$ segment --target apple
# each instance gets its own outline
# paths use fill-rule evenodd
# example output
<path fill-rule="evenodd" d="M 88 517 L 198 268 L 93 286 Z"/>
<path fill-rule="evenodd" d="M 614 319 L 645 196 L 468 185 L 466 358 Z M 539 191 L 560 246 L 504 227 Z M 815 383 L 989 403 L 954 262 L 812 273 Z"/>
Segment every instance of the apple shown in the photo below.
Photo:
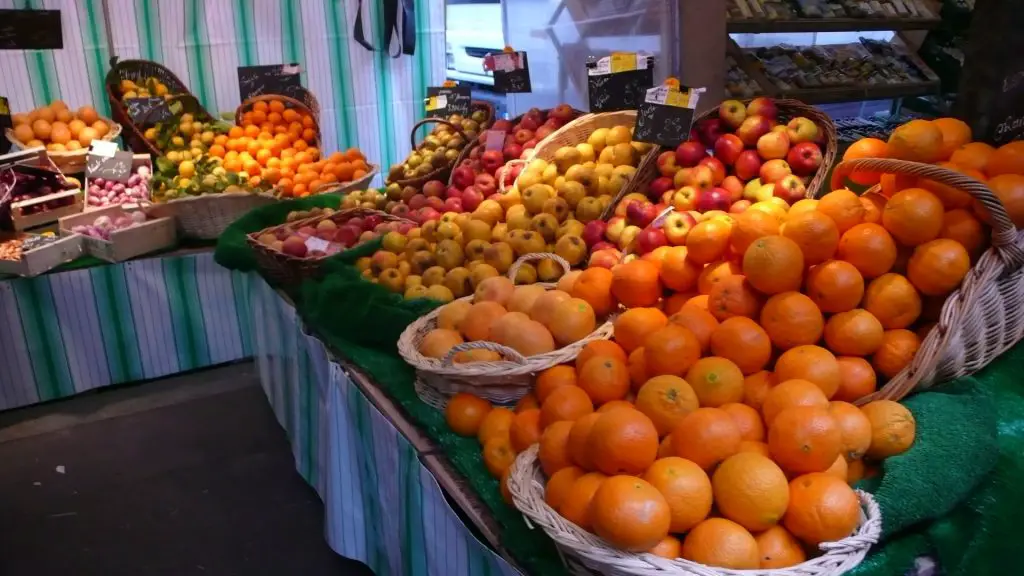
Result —
<path fill-rule="evenodd" d="M 723 120 L 725 124 L 734 129 L 739 127 L 747 116 L 746 108 L 742 102 L 738 100 L 726 100 L 719 106 L 719 117 Z"/>
<path fill-rule="evenodd" d="M 669 150 L 661 153 L 657 158 L 656 162 L 659 173 L 663 176 L 672 177 L 681 169 L 676 160 L 676 156 L 674 151 Z"/>
<path fill-rule="evenodd" d="M 766 97 L 760 97 L 752 100 L 747 106 L 746 113 L 748 117 L 755 115 L 761 116 L 774 121 L 778 115 L 778 110 L 773 100 Z"/>
<path fill-rule="evenodd" d="M 778 124 L 780 125 L 774 125 L 771 130 L 771 132 L 781 132 L 785 133 L 789 131 L 786 125 Z"/>
<path fill-rule="evenodd" d="M 620 236 L 626 225 L 626 219 L 621 216 L 614 216 L 609 219 L 605 232 L 606 237 L 613 242 L 618 242 Z"/>
<path fill-rule="evenodd" d="M 533 129 L 523 129 L 521 128 L 514 133 L 514 139 L 515 143 L 522 145 L 529 141 L 533 139 L 535 134 Z"/>
<path fill-rule="evenodd" d="M 790 174 L 775 182 L 773 192 L 773 196 L 784 200 L 791 205 L 805 197 L 806 189 L 802 180 L 796 175 Z"/>
<path fill-rule="evenodd" d="M 653 181 L 649 186 L 649 196 L 660 197 L 674 189 L 674 185 L 672 178 L 664 176 L 660 176 Z"/>
<path fill-rule="evenodd" d="M 513 129 L 517 132 L 521 130 L 524 130 L 532 132 L 536 130 L 543 123 L 540 117 L 540 113 L 534 114 L 530 114 L 528 111 L 520 121 L 518 125 Z"/>
<path fill-rule="evenodd" d="M 754 178 L 748 182 L 744 187 L 742 195 L 742 198 L 747 200 L 756 201 L 756 193 L 759 188 L 763 185 L 759 178 Z"/>
<path fill-rule="evenodd" d="M 822 151 L 815 142 L 805 141 L 795 145 L 789 152 L 786 158 L 794 173 L 798 175 L 809 175 L 814 173 L 822 164 Z"/>
<path fill-rule="evenodd" d="M 684 186 L 677 190 L 672 197 L 671 204 L 676 211 L 687 211 L 695 209 L 699 192 L 694 186 Z"/>
<path fill-rule="evenodd" d="M 763 116 L 753 115 L 746 118 L 736 132 L 746 147 L 754 147 L 760 137 L 771 131 L 771 125 L 768 119 Z"/>
<path fill-rule="evenodd" d="M 536 147 L 540 140 L 535 137 L 524 143 L 523 144 L 524 153 L 519 157 L 522 159 L 527 155 L 526 153 Z"/>
<path fill-rule="evenodd" d="M 378 214 L 372 214 L 364 218 L 362 225 L 364 231 L 369 230 L 374 230 L 378 224 L 383 223 L 383 218 Z M 438 202 L 441 202 L 440 198 L 438 198 Z M 301 233 L 302 229 L 300 228 L 299 232 Z"/>
<path fill-rule="evenodd" d="M 677 188 L 690 185 L 692 181 L 694 173 L 694 168 L 683 168 L 678 170 L 673 177 L 673 186 Z"/>
<path fill-rule="evenodd" d="M 734 165 L 734 169 L 737 177 L 743 181 L 747 181 L 758 176 L 762 166 L 762 161 L 758 153 L 753 150 L 744 150 L 739 156 Z"/>
<path fill-rule="evenodd" d="M 692 167 L 697 165 L 707 154 L 705 147 L 699 142 L 691 141 L 687 141 L 680 144 L 675 150 L 676 162 L 683 167 Z"/>
<path fill-rule="evenodd" d="M 499 174 L 502 174 L 503 182 L 506 188 L 510 187 L 523 169 L 523 163 L 518 163 L 504 169 L 503 171 L 499 170 Z"/>
<path fill-rule="evenodd" d="M 779 159 L 786 158 L 790 145 L 789 139 L 785 132 L 779 131 L 773 131 L 761 136 L 757 142 L 757 150 L 760 156 L 766 160 Z"/>
<path fill-rule="evenodd" d="M 617 245 L 613 243 L 606 240 L 597 243 L 592 247 L 591 252 L 610 249 L 617 251 Z"/>
<path fill-rule="evenodd" d="M 568 122 L 574 118 L 575 113 L 571 107 L 567 103 L 562 103 L 551 109 L 548 113 L 548 119 L 555 119 L 564 123 Z"/>
<path fill-rule="evenodd" d="M 722 161 L 714 157 L 704 157 L 699 163 L 698 166 L 705 166 L 712 170 L 712 180 L 714 185 L 720 184 L 724 179 L 726 175 L 726 168 Z"/>
<path fill-rule="evenodd" d="M 675 211 L 667 215 L 662 225 L 666 238 L 671 245 L 676 246 L 680 246 L 684 245 L 690 230 L 697 225 L 697 221 L 690 213 L 686 212 Z"/>
<path fill-rule="evenodd" d="M 707 212 L 715 210 L 727 210 L 731 203 L 729 192 L 719 187 L 715 187 L 708 190 L 702 190 L 698 195 L 696 205 L 698 211 Z"/>
<path fill-rule="evenodd" d="M 755 193 L 753 199 L 755 203 L 767 201 L 774 197 L 774 193 L 775 183 L 769 183 L 767 184 L 762 184 Z"/>
<path fill-rule="evenodd" d="M 445 195 L 446 187 L 444 183 L 438 180 L 430 180 L 423 185 L 423 194 L 429 197 L 434 196 L 441 197 Z"/>
<path fill-rule="evenodd" d="M 664 232 L 661 228 L 657 228 L 653 226 L 647 226 L 637 235 L 636 242 L 637 253 L 646 254 L 662 246 L 667 246 L 669 243 Z"/>
<path fill-rule="evenodd" d="M 766 184 L 773 184 L 788 175 L 792 173 L 791 167 L 786 161 L 779 159 L 773 159 L 764 163 L 761 167 L 759 174 L 761 181 Z"/>
<path fill-rule="evenodd" d="M 469 212 L 475 211 L 477 207 L 481 204 L 485 197 L 485 195 L 475 186 L 469 186 L 461 194 L 461 200 L 464 211 Z"/>
<path fill-rule="evenodd" d="M 633 244 L 636 238 L 642 230 L 640 226 L 628 225 L 622 232 L 617 243 L 619 248 L 624 251 L 628 250 Z"/>
<path fill-rule="evenodd" d="M 708 118 L 697 123 L 695 130 L 701 143 L 706 147 L 713 147 L 714 143 L 725 133 L 730 132 L 729 128 L 721 118 Z"/>
<path fill-rule="evenodd" d="M 401 191 L 401 201 L 408 204 L 411 199 L 415 196 L 420 194 L 420 190 L 412 186 L 404 186 Z"/>
<path fill-rule="evenodd" d="M 728 212 L 732 214 L 738 214 L 743 212 L 747 210 L 752 204 L 751 200 L 744 199 L 740 199 L 742 200 L 735 201 L 729 208 Z"/>
<path fill-rule="evenodd" d="M 355 244 L 362 232 L 360 228 L 346 224 L 334 231 L 333 241 L 337 242 L 349 247 Z"/>
<path fill-rule="evenodd" d="M 453 197 L 457 197 L 461 198 L 461 196 L 463 191 L 457 187 L 453 186 L 449 186 L 446 191 L 444 195 L 445 199 Z"/>
<path fill-rule="evenodd" d="M 497 190 L 497 181 L 493 175 L 485 173 L 481 173 L 476 176 L 472 185 L 485 197 L 495 193 Z"/>
<path fill-rule="evenodd" d="M 427 196 L 421 194 L 417 194 L 410 199 L 408 204 L 411 210 L 418 210 L 423 207 L 427 205 Z"/>
<path fill-rule="evenodd" d="M 499 119 L 493 123 L 490 129 L 493 130 L 498 130 L 506 133 L 512 131 L 512 122 L 507 119 Z"/>
<path fill-rule="evenodd" d="M 642 202 L 647 202 L 647 198 L 646 195 L 639 193 L 630 193 L 621 198 L 615 208 L 614 213 L 617 216 L 625 217 L 628 206 L 633 202 L 637 201 Z"/>
<path fill-rule="evenodd" d="M 453 170 L 452 177 L 452 184 L 460 189 L 464 189 L 468 186 L 472 185 L 476 175 L 473 169 L 464 165 L 460 165 Z"/>
<path fill-rule="evenodd" d="M 497 150 L 487 150 L 481 154 L 481 162 L 483 170 L 490 174 L 493 174 L 506 162 L 502 152 Z"/>
<path fill-rule="evenodd" d="M 693 167 L 693 173 L 690 185 L 691 185 L 701 191 L 711 189 L 714 185 L 714 180 L 715 176 L 712 170 L 712 168 L 705 164 Z"/>
<path fill-rule="evenodd" d="M 786 126 L 788 135 L 792 143 L 796 144 L 804 142 L 814 142 L 818 137 L 819 129 L 815 122 L 805 117 L 795 117 Z"/>
<path fill-rule="evenodd" d="M 438 197 L 427 197 L 427 206 L 439 212 L 443 212 L 444 202 Z"/>
<path fill-rule="evenodd" d="M 519 143 L 512 142 L 504 146 L 502 150 L 502 154 L 506 162 L 513 159 L 518 159 L 522 154 L 524 149 Z"/>
<path fill-rule="evenodd" d="M 447 212 L 454 212 L 459 213 L 464 212 L 461 198 L 449 198 L 444 201 L 444 210 Z"/>
<path fill-rule="evenodd" d="M 395 216 L 406 218 L 409 214 L 411 212 L 411 208 L 407 204 L 401 203 L 396 203 L 389 211 L 389 213 Z"/>
<path fill-rule="evenodd" d="M 621 252 L 613 247 L 599 250 L 593 251 L 588 262 L 588 267 L 601 267 L 610 269 L 618 264 L 622 257 Z"/>
<path fill-rule="evenodd" d="M 602 242 L 605 238 L 605 234 L 608 227 L 608 224 L 601 220 L 592 220 L 585 225 L 582 232 L 581 237 L 588 247 L 592 249 L 597 243 Z"/>
<path fill-rule="evenodd" d="M 725 134 L 716 141 L 714 147 L 714 156 L 726 165 L 733 165 L 744 150 L 744 143 L 736 134 Z"/>
<path fill-rule="evenodd" d="M 627 206 L 626 215 L 627 222 L 631 225 L 637 226 L 641 228 L 648 226 L 657 216 L 657 211 L 654 205 L 649 202 L 644 202 L 634 201 Z"/>
<path fill-rule="evenodd" d="M 420 210 L 420 216 L 421 222 L 435 221 L 440 219 L 442 214 L 439 210 L 431 206 L 427 206 Z"/>
<path fill-rule="evenodd" d="M 729 192 L 731 201 L 735 202 L 743 198 L 744 185 L 740 179 L 734 175 L 730 175 L 723 180 L 719 186 Z"/>

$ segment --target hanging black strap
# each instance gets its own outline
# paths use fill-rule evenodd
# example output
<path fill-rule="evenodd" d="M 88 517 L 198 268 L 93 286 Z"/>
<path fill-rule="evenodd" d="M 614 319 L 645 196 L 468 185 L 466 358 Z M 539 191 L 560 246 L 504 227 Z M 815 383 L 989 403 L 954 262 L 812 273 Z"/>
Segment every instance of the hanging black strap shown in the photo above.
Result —
<path fill-rule="evenodd" d="M 362 11 L 363 5 L 363 0 L 358 0 L 356 19 L 354 30 L 354 37 L 357 42 L 366 49 L 370 51 L 374 51 L 373 46 L 366 40 L 364 31 Z"/>
<path fill-rule="evenodd" d="M 398 18 L 399 0 L 381 0 L 383 5 L 384 17 L 382 35 L 384 39 L 384 49 L 388 51 L 389 55 L 394 58 L 398 58 L 401 54 L 401 39 L 398 35 Z M 396 54 L 392 49 L 392 41 L 393 37 L 398 43 L 398 51 Z"/>
<path fill-rule="evenodd" d="M 402 0 L 403 14 L 401 34 L 402 34 L 402 53 L 406 55 L 414 55 L 416 43 L 415 12 L 415 0 Z"/>
<path fill-rule="evenodd" d="M 415 53 L 416 36 L 415 23 L 415 9 L 414 0 L 381 0 L 384 18 L 381 34 L 383 39 L 382 50 L 387 50 L 390 56 L 398 59 L 402 54 L 411 55 Z M 358 0 L 357 14 L 354 29 L 354 37 L 359 44 L 368 50 L 375 51 L 375 47 L 366 39 L 362 13 L 363 0 Z M 392 38 L 397 41 L 397 51 L 392 49 Z M 401 8 L 401 22 L 399 22 L 399 12 Z"/>

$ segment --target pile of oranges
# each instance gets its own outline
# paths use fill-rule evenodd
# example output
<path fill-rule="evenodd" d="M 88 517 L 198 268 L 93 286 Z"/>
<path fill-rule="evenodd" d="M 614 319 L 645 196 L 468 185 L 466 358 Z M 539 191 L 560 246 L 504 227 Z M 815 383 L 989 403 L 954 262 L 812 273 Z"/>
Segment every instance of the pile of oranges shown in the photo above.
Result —
<path fill-rule="evenodd" d="M 15 114 L 12 118 L 14 138 L 26 148 L 44 147 L 51 152 L 86 150 L 94 139 L 101 139 L 108 134 L 111 128 L 109 124 L 101 118 L 93 107 L 88 105 L 80 107 L 77 111 L 69 109 L 66 103 L 60 100 L 55 100 L 51 104 L 37 108 L 28 113 Z"/>

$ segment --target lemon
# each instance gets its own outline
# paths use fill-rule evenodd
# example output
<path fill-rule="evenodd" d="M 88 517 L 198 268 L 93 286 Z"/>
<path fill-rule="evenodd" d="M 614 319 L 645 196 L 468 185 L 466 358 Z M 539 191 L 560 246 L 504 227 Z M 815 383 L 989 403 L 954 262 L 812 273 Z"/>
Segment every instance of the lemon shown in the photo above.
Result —
<path fill-rule="evenodd" d="M 128 90 L 130 91 L 126 91 L 123 95 L 123 98 L 127 99 L 130 98 L 135 98 L 139 97 L 137 92 L 133 90 Z"/>
<path fill-rule="evenodd" d="M 190 160 L 182 161 L 178 168 L 179 175 L 186 179 L 191 177 L 195 175 L 195 166 Z"/>
<path fill-rule="evenodd" d="M 183 124 L 187 124 L 185 123 L 191 124 L 194 120 L 192 115 L 188 113 L 186 113 L 181 116 L 181 123 Z"/>
<path fill-rule="evenodd" d="M 178 182 L 178 187 L 181 189 L 186 189 L 191 184 L 191 180 L 188 178 L 180 178 Z"/>
<path fill-rule="evenodd" d="M 172 145 L 179 148 L 184 147 L 185 143 L 183 138 L 179 136 L 174 136 L 171 140 Z"/>
<path fill-rule="evenodd" d="M 211 173 L 216 176 L 220 177 L 226 175 L 226 169 L 222 167 L 218 166 L 219 167 L 214 168 Z M 219 158 L 216 160 L 220 160 Z"/>
<path fill-rule="evenodd" d="M 182 135 L 187 137 L 191 137 L 193 133 L 193 126 L 191 122 L 182 121 L 179 126 L 179 131 Z"/>
<path fill-rule="evenodd" d="M 203 155 L 203 151 L 204 150 L 198 147 L 193 147 L 191 150 L 192 157 L 196 158 Z"/>
<path fill-rule="evenodd" d="M 180 163 L 182 159 L 181 157 L 181 153 L 177 151 L 171 151 L 166 154 L 168 160 L 175 164 Z"/>
<path fill-rule="evenodd" d="M 215 136 L 212 131 L 207 130 L 202 133 L 201 138 L 202 143 L 208 145 L 212 144 L 214 142 Z"/>
<path fill-rule="evenodd" d="M 145 139 L 152 141 L 156 139 L 157 134 L 156 129 L 151 127 L 146 130 L 144 134 Z"/>

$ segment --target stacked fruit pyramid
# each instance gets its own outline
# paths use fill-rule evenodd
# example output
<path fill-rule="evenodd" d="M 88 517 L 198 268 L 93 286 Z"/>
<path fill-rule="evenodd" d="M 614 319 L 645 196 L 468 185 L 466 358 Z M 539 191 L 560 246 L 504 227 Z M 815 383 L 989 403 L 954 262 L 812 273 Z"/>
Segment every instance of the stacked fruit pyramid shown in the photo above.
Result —
<path fill-rule="evenodd" d="M 534 390 L 510 411 L 464 393 L 450 400 L 445 413 L 452 431 L 480 439 L 487 469 L 506 485 L 512 461 L 534 443 L 546 479 L 545 502 L 563 517 L 622 551 L 644 552 L 732 569 L 778 568 L 800 564 L 823 542 L 841 540 L 857 529 L 861 505 L 850 485 L 876 472 L 879 461 L 908 451 L 915 439 L 915 419 L 899 402 L 867 398 L 910 363 L 947 297 L 955 291 L 989 238 L 984 213 L 964 194 L 929 182 L 888 175 L 853 174 L 862 183 L 880 182 L 883 193 L 864 196 L 842 189 L 774 211 L 749 210 L 737 215 L 720 214 L 696 225 L 683 246 L 665 247 L 608 269 L 595 266 L 560 281 L 557 291 L 599 310 L 625 309 L 614 321 L 614 340 L 589 343 L 572 365 L 559 365 L 538 375 Z M 995 149 L 967 141 L 969 132 L 959 121 L 944 119 L 922 125 L 915 121 L 896 130 L 889 142 L 859 143 L 847 157 L 861 153 L 942 163 L 986 181 L 1007 207 L 1017 226 L 1024 225 L 1024 150 L 1019 142 Z M 445 311 L 453 330 L 461 329 L 458 310 Z"/>

